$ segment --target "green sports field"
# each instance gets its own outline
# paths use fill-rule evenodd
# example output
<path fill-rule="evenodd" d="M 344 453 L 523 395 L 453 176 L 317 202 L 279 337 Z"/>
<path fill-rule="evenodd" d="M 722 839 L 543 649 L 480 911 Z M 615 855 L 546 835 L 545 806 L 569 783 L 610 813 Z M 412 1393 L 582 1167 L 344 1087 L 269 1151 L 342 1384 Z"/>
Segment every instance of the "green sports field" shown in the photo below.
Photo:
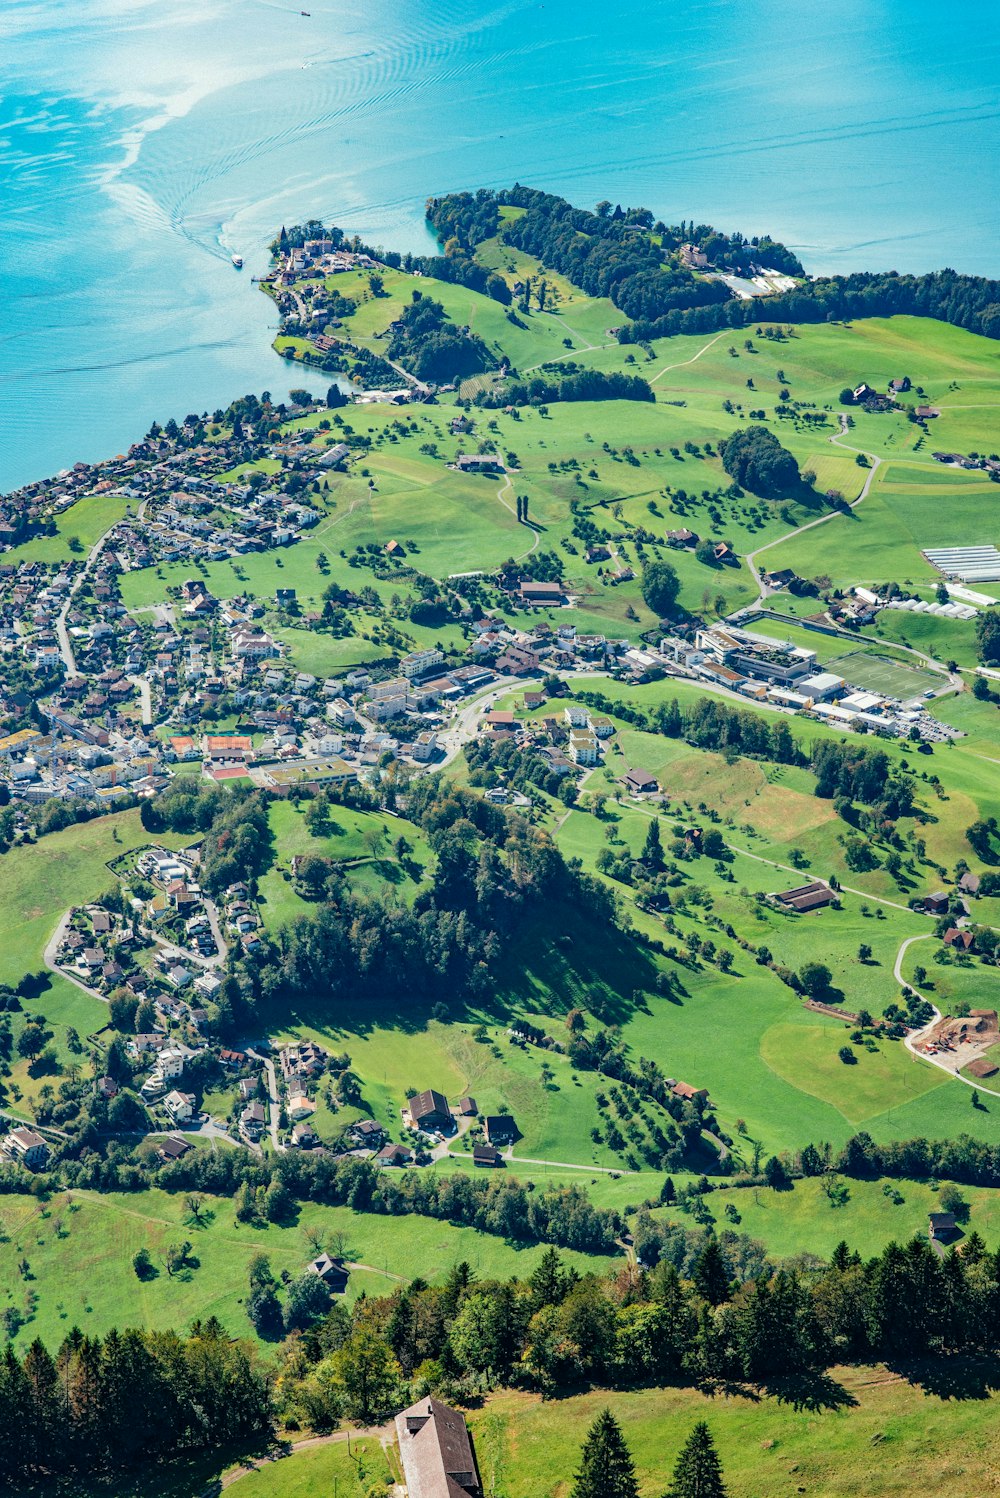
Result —
<path fill-rule="evenodd" d="M 853 685 L 865 690 L 902 699 L 910 698 L 942 685 L 942 678 L 938 674 L 905 666 L 883 655 L 870 651 L 850 651 L 832 658 L 827 662 L 826 669 L 842 676 Z"/>

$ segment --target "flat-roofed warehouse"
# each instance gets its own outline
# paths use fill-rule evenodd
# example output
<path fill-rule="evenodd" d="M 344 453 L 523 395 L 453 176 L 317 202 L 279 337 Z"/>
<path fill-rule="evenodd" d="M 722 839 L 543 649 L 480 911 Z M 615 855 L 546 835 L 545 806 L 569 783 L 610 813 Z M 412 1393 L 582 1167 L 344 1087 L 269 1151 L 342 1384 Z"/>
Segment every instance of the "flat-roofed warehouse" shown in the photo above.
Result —
<path fill-rule="evenodd" d="M 979 545 L 924 549 L 923 555 L 934 567 L 947 576 L 955 578 L 963 582 L 1000 580 L 1000 553 L 995 545 Z"/>

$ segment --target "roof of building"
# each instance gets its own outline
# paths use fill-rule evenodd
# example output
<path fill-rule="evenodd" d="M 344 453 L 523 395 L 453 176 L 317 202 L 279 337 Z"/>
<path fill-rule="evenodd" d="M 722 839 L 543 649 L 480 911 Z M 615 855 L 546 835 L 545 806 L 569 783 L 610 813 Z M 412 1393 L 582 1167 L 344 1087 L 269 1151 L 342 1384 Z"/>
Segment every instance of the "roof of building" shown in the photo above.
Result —
<path fill-rule="evenodd" d="M 472 1445 L 464 1418 L 461 1413 L 433 1398 L 428 1398 L 397 1414 L 395 1423 L 408 1498 L 477 1498 L 481 1491 Z"/>
<path fill-rule="evenodd" d="M 433 1089 L 428 1089 L 410 1098 L 409 1109 L 411 1119 L 418 1124 L 422 1119 L 436 1115 L 442 1116 L 446 1118 L 450 1117 L 450 1109 L 446 1098 L 439 1092 Z"/>

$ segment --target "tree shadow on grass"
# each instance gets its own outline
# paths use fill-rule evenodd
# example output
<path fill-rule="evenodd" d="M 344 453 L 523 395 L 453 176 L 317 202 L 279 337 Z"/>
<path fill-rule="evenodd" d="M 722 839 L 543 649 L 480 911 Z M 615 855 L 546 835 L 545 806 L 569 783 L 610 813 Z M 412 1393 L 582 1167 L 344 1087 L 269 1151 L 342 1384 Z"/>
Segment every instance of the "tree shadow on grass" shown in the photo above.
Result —
<path fill-rule="evenodd" d="M 992 1394 L 1000 1390 L 1000 1362 L 994 1357 L 941 1356 L 908 1363 L 889 1364 L 893 1371 L 928 1394 L 933 1394 L 942 1399 L 960 1401 L 988 1399 Z"/>
<path fill-rule="evenodd" d="M 856 1407 L 858 1402 L 854 1395 L 826 1372 L 807 1372 L 798 1375 L 765 1381 L 762 1387 L 769 1397 L 774 1398 L 778 1403 L 791 1405 L 797 1412 L 807 1411 L 812 1413 Z"/>

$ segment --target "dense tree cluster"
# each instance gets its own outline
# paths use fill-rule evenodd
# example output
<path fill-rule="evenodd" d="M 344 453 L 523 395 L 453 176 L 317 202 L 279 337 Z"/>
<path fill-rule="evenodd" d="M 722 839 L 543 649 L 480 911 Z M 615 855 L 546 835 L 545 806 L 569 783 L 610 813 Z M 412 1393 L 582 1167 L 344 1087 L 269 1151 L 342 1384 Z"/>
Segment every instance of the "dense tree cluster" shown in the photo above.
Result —
<path fill-rule="evenodd" d="M 475 403 L 484 407 L 517 406 L 540 406 L 554 402 L 623 400 L 651 402 L 656 398 L 648 382 L 638 376 L 585 370 L 559 376 L 551 374 L 533 376 L 530 380 L 510 382 L 496 389 L 477 393 Z"/>
<path fill-rule="evenodd" d="M 188 1337 L 129 1329 L 112 1331 L 102 1340 L 72 1329 L 54 1356 L 36 1339 L 20 1359 L 9 1345 L 0 1364 L 0 1485 L 6 1492 L 41 1475 L 106 1472 L 166 1460 L 264 1436 L 272 1424 L 269 1384 L 250 1347 L 232 1340 L 214 1318 L 196 1326 Z"/>
<path fill-rule="evenodd" d="M 660 619 L 671 614 L 680 590 L 680 580 L 676 571 L 671 563 L 661 560 L 653 560 L 644 567 L 641 578 L 641 589 L 644 602 Z"/>
<path fill-rule="evenodd" d="M 719 444 L 725 470 L 737 484 L 753 493 L 766 498 L 779 498 L 791 496 L 802 486 L 797 460 L 766 427 L 756 425 L 743 429 L 738 429 Z"/>
<path fill-rule="evenodd" d="M 270 865 L 273 859 L 273 838 L 268 824 L 267 799 L 264 793 L 241 785 L 221 787 L 200 782 L 191 777 L 177 777 L 159 797 L 142 803 L 141 818 L 146 830 L 156 833 L 166 830 L 184 834 L 202 832 L 200 878 L 205 888 L 214 895 L 240 879 L 251 885 Z"/>
<path fill-rule="evenodd" d="M 385 1344 L 379 1363 L 424 1392 L 430 1387 L 457 1398 L 508 1383 L 550 1394 L 571 1392 L 588 1384 L 620 1388 L 676 1384 L 793 1382 L 810 1378 L 837 1361 L 899 1361 L 927 1355 L 992 1351 L 997 1345 L 1000 1302 L 1000 1259 L 971 1234 L 962 1252 L 938 1260 L 925 1238 L 890 1246 L 867 1262 L 841 1244 L 829 1265 L 804 1272 L 759 1264 L 753 1273 L 735 1274 L 717 1239 L 707 1234 L 698 1255 L 683 1273 L 665 1259 L 652 1268 L 630 1264 L 603 1278 L 566 1269 L 554 1251 L 547 1252 L 527 1281 L 476 1282 L 467 1265 L 458 1265 L 442 1286 L 417 1281 L 387 1298 L 362 1304 L 349 1319 L 340 1308 L 310 1334 L 305 1345 L 322 1358 L 363 1331 Z M 294 1410 L 303 1386 L 316 1385 L 301 1357 L 282 1381 L 284 1398 Z M 899 1307 L 919 1304 L 920 1316 L 900 1316 Z M 336 1392 L 334 1415 L 344 1406 Z"/>
<path fill-rule="evenodd" d="M 802 283 L 793 290 L 761 301 L 735 299 L 716 305 L 670 311 L 659 317 L 638 319 L 619 330 L 619 341 L 631 343 L 667 336 L 742 328 L 759 322 L 763 311 L 770 320 L 786 323 L 816 323 L 898 315 L 910 315 L 936 318 L 991 338 L 1000 338 L 1000 281 L 964 275 L 947 269 L 918 276 L 889 272 L 855 273 L 845 277 L 830 277 Z"/>
<path fill-rule="evenodd" d="M 1000 660 L 1000 608 L 987 608 L 978 613 L 975 624 L 975 632 L 977 648 L 980 660 L 989 665 L 996 665 Z"/>
<path fill-rule="evenodd" d="M 438 383 L 458 380 L 495 366 L 495 360 L 480 338 L 466 330 L 460 329 L 448 318 L 444 308 L 438 301 L 414 291 L 412 301 L 406 306 L 393 333 L 389 349 L 390 356 L 421 380 Z"/>
<path fill-rule="evenodd" d="M 641 208 L 622 209 L 603 202 L 594 212 L 575 207 L 559 196 L 518 185 L 495 194 L 461 194 L 428 201 L 426 216 L 441 240 L 459 245 L 463 254 L 470 257 L 479 241 L 496 236 L 559 271 L 591 296 L 606 296 L 630 318 L 660 318 L 675 309 L 726 303 L 732 294 L 724 283 L 695 276 L 674 254 L 683 241 L 699 244 L 715 267 L 738 271 L 763 263 L 796 276 L 803 273 L 800 263 L 785 247 L 768 238 L 748 242 L 742 235 L 725 236 L 706 226 L 654 224 L 651 211 Z M 500 207 L 520 209 L 517 215 L 501 221 Z"/>
<path fill-rule="evenodd" d="M 615 922 L 614 900 L 603 883 L 567 863 L 546 833 L 435 776 L 412 780 L 406 791 L 406 813 L 426 834 L 436 861 L 429 888 L 420 891 L 410 907 L 385 894 L 362 894 L 334 875 L 317 911 L 278 932 L 270 962 L 254 967 L 252 985 L 243 998 L 259 1014 L 281 1013 L 305 1006 L 313 1013 L 334 1020 L 340 1006 L 394 993 L 405 994 L 413 1012 L 436 1001 L 456 1005 L 491 997 L 506 954 L 530 921 L 542 895 L 552 911 L 563 907 L 602 923 Z M 248 1014 L 236 1013 L 233 1021 L 245 1024 Z"/>

